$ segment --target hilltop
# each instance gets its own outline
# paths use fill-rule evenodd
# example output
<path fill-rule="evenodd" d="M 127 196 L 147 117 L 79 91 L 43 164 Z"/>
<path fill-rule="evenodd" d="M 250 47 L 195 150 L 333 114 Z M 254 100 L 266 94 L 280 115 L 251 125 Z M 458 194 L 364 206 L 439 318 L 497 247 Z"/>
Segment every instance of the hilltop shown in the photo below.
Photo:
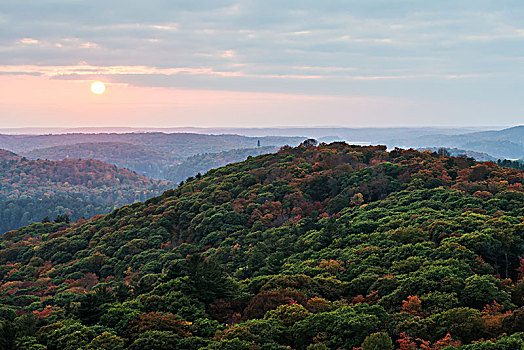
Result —
<path fill-rule="evenodd" d="M 6 150 L 0 149 L 0 161 L 16 161 L 21 159 L 22 158 L 18 155 L 12 152 Z"/>
<path fill-rule="evenodd" d="M 0 245 L 1 294 L 4 344 L 30 344 L 51 349 L 94 348 L 115 349 L 262 349 L 348 349 L 371 344 L 380 349 L 391 349 L 394 343 L 402 349 L 489 349 L 518 349 L 524 344 L 523 326 L 524 316 L 524 265 L 520 257 L 524 254 L 524 173 L 520 170 L 500 167 L 491 162 L 479 163 L 472 159 L 399 149 L 387 152 L 385 146 L 361 147 L 337 143 L 316 145 L 309 140 L 297 148 L 285 147 L 275 154 L 259 155 L 188 180 L 181 186 L 141 203 L 135 203 L 83 223 L 38 223 L 4 235 Z"/>

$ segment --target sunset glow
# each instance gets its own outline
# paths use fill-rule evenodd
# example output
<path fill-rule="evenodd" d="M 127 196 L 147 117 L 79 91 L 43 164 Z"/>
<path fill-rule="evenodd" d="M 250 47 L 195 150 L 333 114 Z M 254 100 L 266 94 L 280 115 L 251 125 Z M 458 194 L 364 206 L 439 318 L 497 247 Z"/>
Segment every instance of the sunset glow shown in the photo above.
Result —
<path fill-rule="evenodd" d="M 120 125 L 132 118 L 136 125 L 177 126 L 190 123 L 201 126 L 227 125 L 240 126 L 313 125 L 365 126 L 467 125 L 473 122 L 483 125 L 511 125 L 521 122 L 523 80 L 520 75 L 522 54 L 519 50 L 524 39 L 524 6 L 500 7 L 483 4 L 473 9 L 463 4 L 422 2 L 413 7 L 410 2 L 373 7 L 368 1 L 343 2 L 216 2 L 199 6 L 177 2 L 161 5 L 162 11 L 154 11 L 155 6 L 145 2 L 131 8 L 128 13 L 114 12 L 102 2 L 77 3 L 63 9 L 53 2 L 29 0 L 22 8 L 13 1 L 0 14 L 0 22 L 4 28 L 23 28 L 7 31 L 0 47 L 0 81 L 8 84 L 0 86 L 0 123 L 23 126 L 43 115 L 56 125 L 86 126 L 85 111 L 97 107 L 97 117 L 109 125 Z M 269 23 L 264 21 L 275 13 L 281 14 Z M 16 99 L 25 103 L 14 104 L 12 97 L 16 92 Z M 125 109 L 127 118 L 119 118 Z"/>

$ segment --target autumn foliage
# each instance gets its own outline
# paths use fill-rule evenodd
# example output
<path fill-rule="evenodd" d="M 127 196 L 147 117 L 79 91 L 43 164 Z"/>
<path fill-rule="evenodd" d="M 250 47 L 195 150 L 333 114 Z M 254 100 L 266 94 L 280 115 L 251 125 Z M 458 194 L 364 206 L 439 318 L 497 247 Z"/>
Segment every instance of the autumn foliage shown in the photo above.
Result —
<path fill-rule="evenodd" d="M 404 350 L 473 349 L 518 349 L 523 346 L 524 298 L 523 268 L 524 216 L 524 172 L 466 158 L 398 149 L 387 151 L 384 146 L 361 147 L 338 143 L 317 145 L 310 141 L 298 147 L 285 147 L 275 154 L 263 155 L 211 171 L 157 197 L 119 208 L 110 213 L 79 222 L 51 222 L 35 224 L 6 233 L 0 241 L 0 330 L 13 349 L 24 342 L 34 348 L 65 349 L 70 346 L 89 350 L 109 343 L 113 349 L 261 349 L 373 349 L 379 346 Z"/>

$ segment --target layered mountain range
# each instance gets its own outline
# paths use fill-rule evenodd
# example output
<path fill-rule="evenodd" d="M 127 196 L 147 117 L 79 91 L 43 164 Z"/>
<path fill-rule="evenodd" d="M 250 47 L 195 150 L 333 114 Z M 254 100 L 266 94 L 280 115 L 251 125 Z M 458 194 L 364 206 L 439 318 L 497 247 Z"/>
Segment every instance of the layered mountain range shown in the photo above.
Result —
<path fill-rule="evenodd" d="M 217 135 L 186 133 L 157 133 L 106 133 L 88 134 L 82 133 L 35 135 L 0 135 L 0 147 L 33 159 L 61 160 L 66 159 L 96 159 L 135 171 L 145 176 L 160 179 L 167 179 L 165 173 L 167 169 L 182 162 L 187 158 L 198 154 L 217 153 L 238 149 L 250 149 L 260 147 L 278 147 L 286 145 L 298 145 L 305 137 L 282 137 L 278 136 L 248 137 L 237 135 Z"/>

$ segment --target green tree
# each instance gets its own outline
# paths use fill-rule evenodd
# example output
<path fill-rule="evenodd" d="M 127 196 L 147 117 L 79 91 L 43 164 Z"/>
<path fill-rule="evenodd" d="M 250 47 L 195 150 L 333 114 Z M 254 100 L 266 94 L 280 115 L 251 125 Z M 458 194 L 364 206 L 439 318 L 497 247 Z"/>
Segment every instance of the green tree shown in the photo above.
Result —
<path fill-rule="evenodd" d="M 181 337 L 174 333 L 169 331 L 165 331 L 149 330 L 139 335 L 139 337 L 129 346 L 129 350 L 171 350 L 177 348 L 177 340 Z"/>
<path fill-rule="evenodd" d="M 124 346 L 124 340 L 117 336 L 108 332 L 104 332 L 92 340 L 88 346 L 86 350 L 122 350 Z"/>
<path fill-rule="evenodd" d="M 274 320 L 280 324 L 285 327 L 290 327 L 299 321 L 306 319 L 306 318 L 312 314 L 303 306 L 294 302 L 293 304 L 284 305 L 280 305 L 277 309 L 268 311 L 265 316 L 264 319 Z"/>
<path fill-rule="evenodd" d="M 393 350 L 394 348 L 392 340 L 387 333 L 381 332 L 373 333 L 366 337 L 361 346 L 363 350 Z"/>

